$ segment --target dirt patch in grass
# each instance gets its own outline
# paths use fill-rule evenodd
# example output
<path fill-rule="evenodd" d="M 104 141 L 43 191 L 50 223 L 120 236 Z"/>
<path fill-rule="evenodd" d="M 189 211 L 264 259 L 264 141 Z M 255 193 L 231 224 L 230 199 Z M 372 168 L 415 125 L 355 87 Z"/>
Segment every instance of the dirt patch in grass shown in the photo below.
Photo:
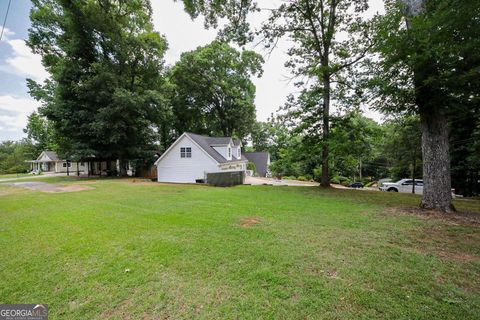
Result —
<path fill-rule="evenodd" d="M 248 228 L 261 223 L 261 221 L 259 218 L 251 217 L 245 217 L 247 218 L 242 218 L 240 221 L 240 226 L 247 228 Z"/>
<path fill-rule="evenodd" d="M 413 229 L 409 232 L 404 234 L 405 238 L 401 240 L 403 248 L 407 247 L 415 252 L 427 255 L 433 255 L 444 261 L 450 261 L 461 264 L 468 263 L 480 263 L 480 250 L 478 249 L 480 245 L 480 214 L 476 213 L 471 213 L 459 212 L 451 214 L 444 214 L 440 212 L 432 210 L 422 210 L 418 208 L 397 208 L 388 209 L 385 214 L 388 215 L 402 215 L 415 216 L 429 222 L 422 225 L 418 228 Z"/>
<path fill-rule="evenodd" d="M 91 190 L 94 188 L 84 185 L 69 185 L 67 186 L 59 186 L 59 188 L 55 191 L 52 192 L 75 192 L 87 190 Z"/>
<path fill-rule="evenodd" d="M 107 310 L 103 313 L 101 318 L 109 319 L 113 318 L 117 318 L 125 320 L 127 320 L 131 319 L 129 312 L 133 305 L 133 302 L 131 298 L 130 298 L 123 301 L 112 309 L 111 310 Z"/>
<path fill-rule="evenodd" d="M 416 216 L 420 217 L 424 219 L 433 219 L 440 220 L 449 224 L 457 225 L 461 225 L 474 226 L 480 227 L 480 214 L 471 212 L 440 213 L 442 212 L 434 210 L 426 210 L 418 208 L 412 207 L 394 207 L 396 208 L 391 208 L 386 211 L 387 214 L 396 215 L 407 215 Z"/>
<path fill-rule="evenodd" d="M 137 183 L 149 183 L 149 184 L 153 183 L 151 179 L 137 178 L 130 180 L 131 183 L 139 184 Z"/>
<path fill-rule="evenodd" d="M 10 185 L 18 187 L 49 193 L 54 193 L 75 192 L 87 190 L 92 190 L 93 188 L 86 185 L 74 184 L 76 185 L 65 185 L 53 184 L 41 182 L 18 182 Z"/>
<path fill-rule="evenodd" d="M 465 263 L 466 262 L 471 262 L 480 261 L 480 257 L 470 254 L 463 252 L 455 252 L 444 250 L 439 250 L 437 253 L 440 257 L 447 260 L 451 260 Z"/>
<path fill-rule="evenodd" d="M 448 230 L 448 228 L 436 227 L 424 227 L 417 231 L 416 237 L 419 242 L 417 249 L 421 252 L 429 254 L 432 253 L 444 260 L 448 260 L 463 263 L 480 261 L 480 255 L 477 249 L 480 239 L 477 232 L 453 232 Z"/>

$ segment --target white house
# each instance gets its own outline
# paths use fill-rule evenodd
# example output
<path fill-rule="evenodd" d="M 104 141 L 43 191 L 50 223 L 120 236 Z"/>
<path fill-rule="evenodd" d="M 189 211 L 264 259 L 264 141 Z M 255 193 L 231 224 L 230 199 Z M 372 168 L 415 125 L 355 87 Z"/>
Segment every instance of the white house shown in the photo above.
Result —
<path fill-rule="evenodd" d="M 207 173 L 235 171 L 241 171 L 245 172 L 248 161 L 242 154 L 241 149 L 242 145 L 239 140 L 234 140 L 230 137 L 213 137 L 203 136 L 191 133 L 183 133 L 162 155 L 155 163 L 159 182 L 194 183 L 205 179 Z"/>
<path fill-rule="evenodd" d="M 43 151 L 37 158 L 36 160 L 29 160 L 25 162 L 30 163 L 30 172 L 35 173 L 53 173 L 57 174 L 62 173 L 68 173 L 74 175 L 85 175 L 89 174 L 94 175 L 107 175 L 108 167 L 116 167 L 118 162 L 114 161 L 108 163 L 105 161 L 69 161 L 59 158 L 56 152 L 52 151 Z"/>
<path fill-rule="evenodd" d="M 52 173 L 66 173 L 67 171 L 71 173 L 77 172 L 77 168 L 80 173 L 83 173 L 87 171 L 87 162 L 68 162 L 59 158 L 56 152 L 50 151 L 43 151 L 36 160 L 32 160 L 26 161 L 30 163 L 32 172 L 41 173 L 39 172 Z"/>

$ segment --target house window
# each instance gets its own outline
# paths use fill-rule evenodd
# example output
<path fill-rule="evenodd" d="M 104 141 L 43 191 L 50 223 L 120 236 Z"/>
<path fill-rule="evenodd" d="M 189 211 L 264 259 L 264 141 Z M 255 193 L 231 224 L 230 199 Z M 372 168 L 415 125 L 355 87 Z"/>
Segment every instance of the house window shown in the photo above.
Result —
<path fill-rule="evenodd" d="M 65 161 L 63 164 L 64 169 L 65 168 L 67 167 L 67 163 Z M 71 167 L 71 163 L 68 163 L 68 167 Z"/>
<path fill-rule="evenodd" d="M 231 149 L 229 146 L 228 151 L 228 158 L 231 158 Z"/>
<path fill-rule="evenodd" d="M 191 158 L 192 154 L 191 147 L 181 147 L 180 150 L 180 154 L 181 158 Z"/>

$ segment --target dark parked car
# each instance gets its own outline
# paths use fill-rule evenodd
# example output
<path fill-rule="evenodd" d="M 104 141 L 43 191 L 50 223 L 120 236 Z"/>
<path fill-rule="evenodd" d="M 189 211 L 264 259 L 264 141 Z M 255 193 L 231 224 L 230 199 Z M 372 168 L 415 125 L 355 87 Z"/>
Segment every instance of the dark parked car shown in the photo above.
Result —
<path fill-rule="evenodd" d="M 349 187 L 352 188 L 362 188 L 364 187 L 363 183 L 359 182 L 356 182 L 349 184 Z"/>

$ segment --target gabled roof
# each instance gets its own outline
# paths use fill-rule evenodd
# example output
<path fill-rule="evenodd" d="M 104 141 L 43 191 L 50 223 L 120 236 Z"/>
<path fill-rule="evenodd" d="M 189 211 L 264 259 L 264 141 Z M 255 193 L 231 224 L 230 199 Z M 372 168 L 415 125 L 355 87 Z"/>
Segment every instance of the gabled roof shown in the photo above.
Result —
<path fill-rule="evenodd" d="M 51 161 L 60 161 L 60 160 L 56 152 L 52 151 L 44 151 L 39 155 L 40 156 L 36 159 L 39 160 L 41 159 L 42 155 L 46 155 Z"/>
<path fill-rule="evenodd" d="M 177 143 L 183 136 L 187 136 L 190 139 L 209 156 L 215 161 L 220 164 L 225 163 L 241 161 L 249 161 L 242 155 L 239 160 L 232 155 L 232 160 L 228 160 L 222 156 L 219 152 L 216 151 L 214 147 L 232 145 L 234 144 L 233 140 L 229 137 L 212 137 L 204 136 L 192 133 L 185 132 L 154 162 L 156 166 L 163 158 Z"/>
<path fill-rule="evenodd" d="M 206 152 L 219 163 L 223 163 L 239 161 L 246 160 L 248 159 L 244 158 L 238 159 L 234 157 L 230 160 L 225 159 L 222 155 L 213 148 L 213 146 L 221 146 L 231 144 L 233 144 L 233 140 L 229 137 L 211 137 L 190 133 L 185 133 L 195 142 Z"/>
<path fill-rule="evenodd" d="M 257 171 L 261 176 L 265 176 L 268 170 L 269 153 L 267 152 L 247 152 L 243 154 L 249 161 L 254 163 Z"/>
<path fill-rule="evenodd" d="M 220 146 L 225 146 L 233 143 L 232 139 L 229 137 L 211 137 L 198 135 L 191 133 L 186 133 L 191 136 L 193 135 L 201 137 L 207 140 L 209 144 L 209 145 Z"/>

